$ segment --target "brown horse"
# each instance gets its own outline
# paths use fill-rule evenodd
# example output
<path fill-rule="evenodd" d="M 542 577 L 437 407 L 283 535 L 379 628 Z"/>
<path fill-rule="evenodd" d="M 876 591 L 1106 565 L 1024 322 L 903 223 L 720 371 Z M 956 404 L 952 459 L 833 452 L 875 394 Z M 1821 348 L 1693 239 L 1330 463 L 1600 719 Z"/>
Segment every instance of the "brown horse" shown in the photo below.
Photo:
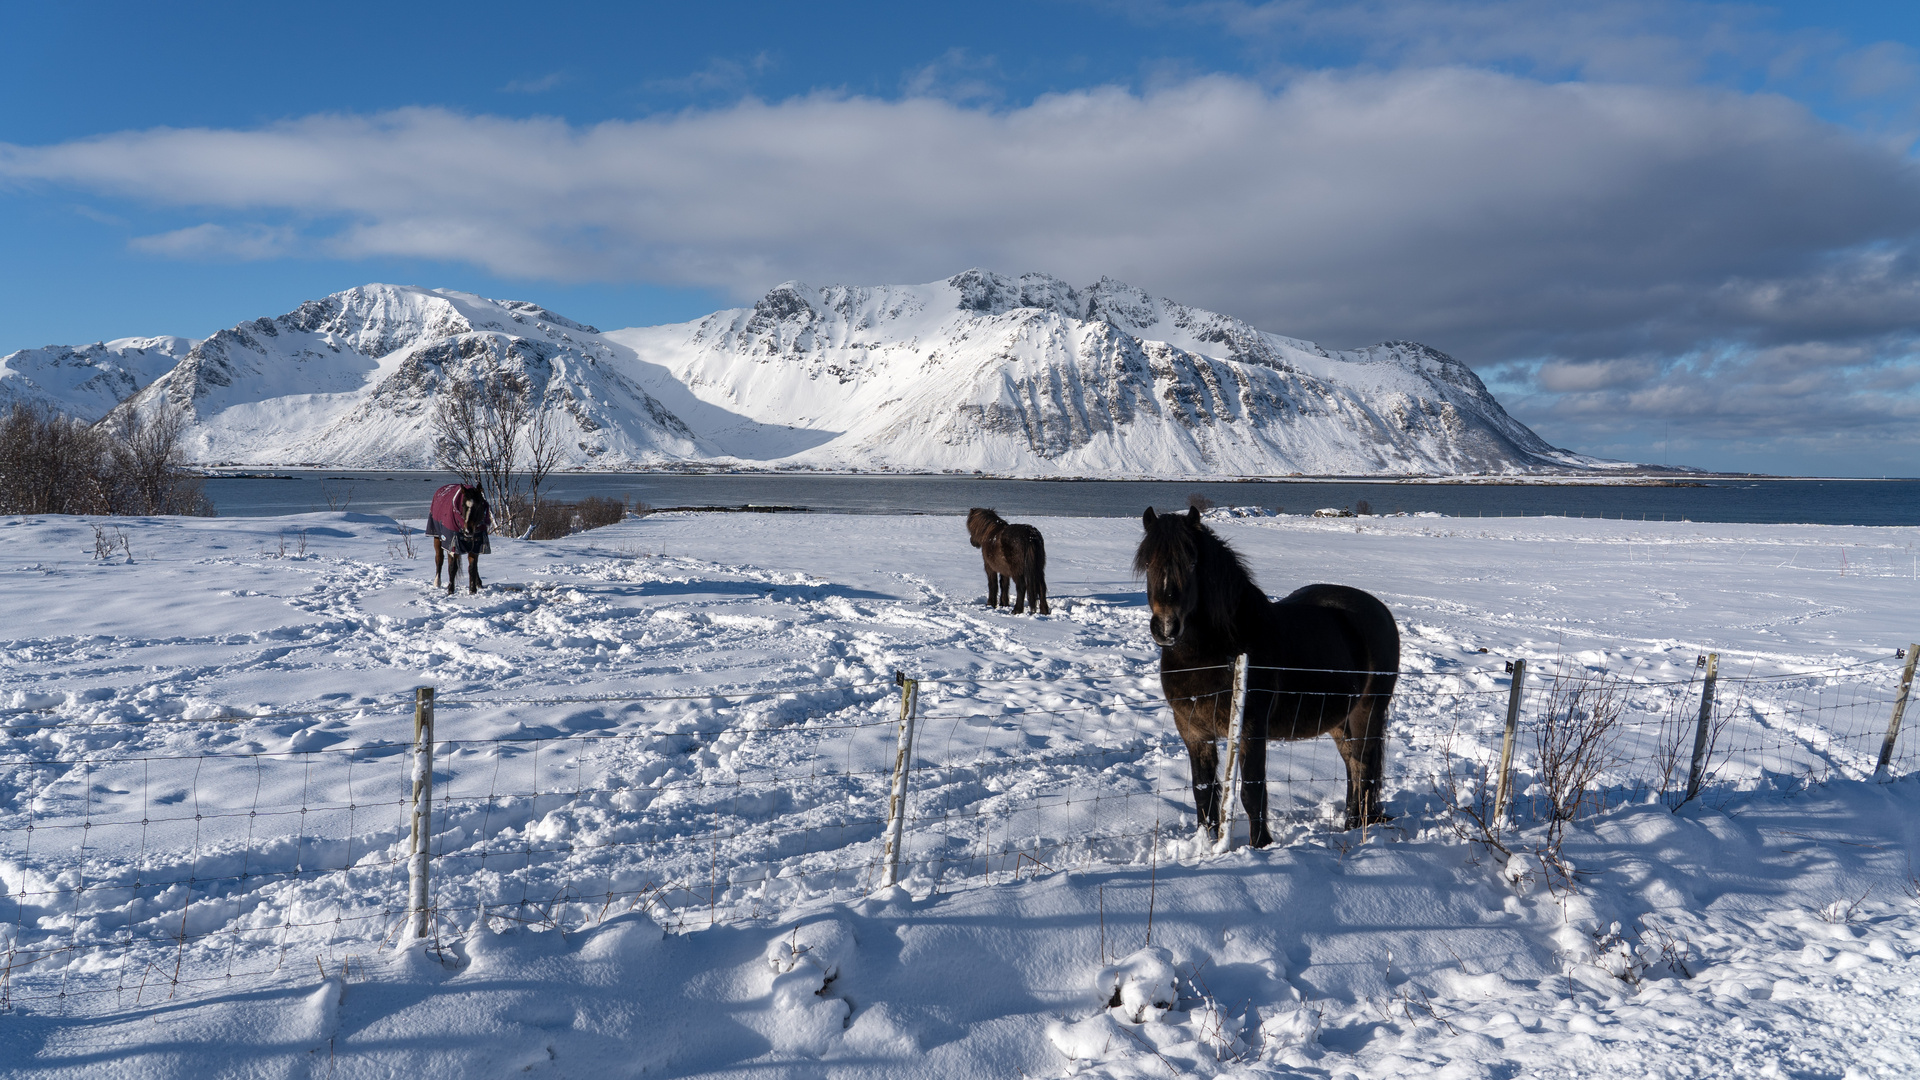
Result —
<path fill-rule="evenodd" d="M 1145 575 L 1154 641 L 1161 646 L 1161 682 L 1189 755 L 1196 808 L 1201 824 L 1217 837 L 1226 793 L 1218 785 L 1216 740 L 1228 735 L 1233 665 L 1238 654 L 1247 653 L 1249 667 L 1241 749 L 1242 801 L 1250 820 L 1250 841 L 1256 848 L 1272 842 L 1266 822 L 1266 752 L 1268 739 L 1304 739 L 1331 732 L 1345 763 L 1347 774 L 1346 828 L 1385 821 L 1381 795 L 1388 707 L 1397 679 L 1400 639 L 1393 614 L 1374 595 L 1342 585 L 1308 585 L 1276 602 L 1264 595 L 1238 556 L 1203 523 L 1198 510 L 1158 517 L 1150 507 L 1143 516 L 1145 534 L 1134 559 L 1134 571 Z"/>
<path fill-rule="evenodd" d="M 477 555 L 490 552 L 489 536 L 490 520 L 489 505 L 478 487 L 450 483 L 436 490 L 431 505 L 427 531 L 434 538 L 435 586 L 439 585 L 444 555 L 447 574 L 446 592 L 450 595 L 454 592 L 461 555 L 467 556 L 469 592 L 475 594 L 482 585 L 477 565 Z"/>
<path fill-rule="evenodd" d="M 1033 612 L 1051 614 L 1046 595 L 1044 541 L 1039 531 L 1031 525 L 1008 523 L 992 509 L 971 508 L 966 519 L 971 544 L 981 550 L 988 583 L 989 607 L 999 607 L 1008 603 L 1009 582 L 1016 589 L 1011 613 Z"/>

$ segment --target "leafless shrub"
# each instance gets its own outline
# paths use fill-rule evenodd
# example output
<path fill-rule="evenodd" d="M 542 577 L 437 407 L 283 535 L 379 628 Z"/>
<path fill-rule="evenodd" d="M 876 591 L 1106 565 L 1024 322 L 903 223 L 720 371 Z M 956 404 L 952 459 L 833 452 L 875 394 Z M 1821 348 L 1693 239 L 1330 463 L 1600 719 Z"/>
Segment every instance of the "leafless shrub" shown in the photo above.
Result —
<path fill-rule="evenodd" d="M 163 407 L 149 415 L 133 409 L 119 410 L 100 423 L 116 436 L 120 497 L 124 512 L 144 514 L 212 516 L 212 508 L 205 498 L 202 478 L 185 468 L 181 438 L 187 425 L 184 411 Z"/>
<path fill-rule="evenodd" d="M 1370 516 L 1372 512 L 1371 506 L 1369 501 L 1365 499 L 1355 501 L 1354 508 L 1355 513 L 1359 516 Z"/>
<path fill-rule="evenodd" d="M 1619 762 L 1614 749 L 1621 733 L 1620 722 L 1628 699 L 1618 678 L 1562 670 L 1547 687 L 1545 710 L 1534 731 L 1538 785 L 1547 818 L 1546 849 L 1557 857 L 1568 824 L 1586 808 L 1604 808 L 1604 794 L 1599 783 L 1603 774 Z"/>
<path fill-rule="evenodd" d="M 534 514 L 529 538 L 535 540 L 549 540 L 616 523 L 624 519 L 627 513 L 626 504 L 617 498 L 590 496 L 574 503 L 551 501 L 540 504 Z"/>
<path fill-rule="evenodd" d="M 404 523 L 397 523 L 398 542 L 402 551 L 408 559 L 416 558 L 416 550 L 412 538 L 416 531 Z"/>
<path fill-rule="evenodd" d="M 1618 762 L 1614 751 L 1627 698 L 1620 682 L 1604 675 L 1556 675 L 1546 690 L 1543 713 L 1532 727 L 1531 793 L 1545 827 L 1535 832 L 1511 827 L 1498 803 L 1499 755 L 1463 754 L 1457 749 L 1463 737 L 1479 751 L 1477 742 L 1454 727 L 1444 742 L 1446 765 L 1439 785 L 1450 825 L 1462 840 L 1486 846 L 1500 856 L 1507 879 L 1519 886 L 1538 877 L 1554 888 L 1571 887 L 1577 875 L 1561 855 L 1567 827 L 1584 809 L 1601 807 L 1604 799 L 1601 776 Z"/>
<path fill-rule="evenodd" d="M 1690 682 L 1686 687 L 1670 696 L 1661 720 L 1660 733 L 1653 759 L 1660 797 L 1676 810 L 1687 801 L 1694 746 L 1699 734 L 1701 684 Z M 1731 713 L 1720 709 L 1716 700 L 1707 719 L 1706 739 L 1702 752 L 1701 780 L 1703 784 L 1731 754 L 1725 735 L 1732 719 Z"/>
<path fill-rule="evenodd" d="M 496 526 L 507 535 L 522 535 L 531 527 L 542 484 L 558 462 L 561 451 L 553 402 L 542 387 L 536 404 L 534 386 L 523 372 L 504 367 L 490 350 L 463 376 L 450 377 L 439 390 L 433 420 L 439 459 L 466 483 L 481 487 L 496 516 Z"/>
<path fill-rule="evenodd" d="M 1597 967 L 1631 986 L 1637 987 L 1650 975 L 1656 978 L 1666 976 L 1693 977 L 1687 962 L 1693 958 L 1691 947 L 1666 927 L 1644 922 L 1638 933 L 1631 938 L 1623 935 L 1621 923 L 1615 921 L 1607 930 L 1594 933 L 1595 951 L 1592 962 Z"/>
<path fill-rule="evenodd" d="M 344 511 L 349 507 L 353 499 L 355 491 L 354 486 L 350 484 L 338 489 L 329 484 L 323 483 L 322 492 L 330 511 Z"/>
<path fill-rule="evenodd" d="M 1861 907 L 1871 893 L 1873 887 L 1869 885 L 1858 897 L 1849 897 L 1843 896 L 1822 907 L 1816 914 L 1824 921 L 1838 925 L 1849 925 L 1855 920 Z"/>
<path fill-rule="evenodd" d="M 149 418 L 131 410 L 91 426 L 48 409 L 16 402 L 0 420 L 0 514 L 213 514 L 203 494 L 201 478 L 185 467 L 180 442 L 185 423 L 183 414 L 169 409 Z"/>
<path fill-rule="evenodd" d="M 0 423 L 0 512 L 14 514 L 112 514 L 118 465 L 109 435 L 51 410 L 16 402 Z"/>
<path fill-rule="evenodd" d="M 1210 497 L 1200 493 L 1189 494 L 1188 501 L 1188 506 L 1192 509 L 1203 511 L 1214 508 L 1216 504 Z"/>
<path fill-rule="evenodd" d="M 133 562 L 129 536 L 125 530 L 117 526 L 109 527 L 96 524 L 93 528 L 94 538 L 94 558 L 102 560 L 111 558 L 117 550 L 123 551 L 129 564 Z"/>

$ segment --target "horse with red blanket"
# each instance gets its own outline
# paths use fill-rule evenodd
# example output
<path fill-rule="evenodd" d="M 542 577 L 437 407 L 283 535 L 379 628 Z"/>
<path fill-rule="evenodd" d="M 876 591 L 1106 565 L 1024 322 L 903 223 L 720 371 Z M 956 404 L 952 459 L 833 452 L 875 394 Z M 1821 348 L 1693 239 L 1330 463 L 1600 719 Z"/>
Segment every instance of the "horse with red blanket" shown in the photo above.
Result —
<path fill-rule="evenodd" d="M 427 532 L 434 538 L 435 586 L 439 584 L 443 558 L 446 562 L 448 595 L 454 592 L 460 557 L 467 556 L 469 592 L 476 594 L 481 585 L 477 564 L 477 555 L 490 552 L 489 538 L 490 514 L 488 504 L 479 488 L 455 483 L 440 487 L 433 495 Z"/>

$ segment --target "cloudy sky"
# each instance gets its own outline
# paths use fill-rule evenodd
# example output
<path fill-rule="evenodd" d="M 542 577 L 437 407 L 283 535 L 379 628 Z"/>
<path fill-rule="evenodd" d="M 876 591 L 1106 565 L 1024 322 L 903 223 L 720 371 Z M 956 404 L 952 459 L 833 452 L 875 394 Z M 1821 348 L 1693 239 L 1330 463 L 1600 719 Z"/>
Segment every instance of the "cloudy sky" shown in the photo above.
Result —
<path fill-rule="evenodd" d="M 1470 362 L 1516 415 L 1553 443 L 1608 457 L 1795 474 L 1920 476 L 1920 168 L 1920 6 L 1833 2 L 1773 6 L 1663 3 L 1035 0 L 954 4 L 115 4 L 12 5 L 0 20 L 12 44 L 0 100 L 0 350 L 158 332 L 196 336 L 364 281 L 394 281 L 534 300 L 604 328 L 681 320 L 750 300 L 778 282 L 921 282 L 974 266 L 1092 281 L 1104 275 L 1335 347 L 1417 339 Z"/>

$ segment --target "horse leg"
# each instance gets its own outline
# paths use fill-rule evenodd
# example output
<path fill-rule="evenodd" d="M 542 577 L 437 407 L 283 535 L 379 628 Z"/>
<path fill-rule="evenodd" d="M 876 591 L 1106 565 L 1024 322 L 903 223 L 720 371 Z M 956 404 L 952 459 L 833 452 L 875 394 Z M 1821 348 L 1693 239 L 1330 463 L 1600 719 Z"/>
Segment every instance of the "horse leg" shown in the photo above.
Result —
<path fill-rule="evenodd" d="M 1194 800 L 1199 823 L 1211 837 L 1217 839 L 1219 834 L 1222 790 L 1218 782 L 1218 754 L 1215 742 L 1211 737 L 1183 738 L 1189 754 Z"/>
<path fill-rule="evenodd" d="M 436 534 L 433 538 L 435 575 L 434 583 L 437 588 L 440 582 L 444 556 L 444 548 L 442 538 Z"/>
<path fill-rule="evenodd" d="M 449 549 L 448 554 L 448 560 L 446 593 L 450 596 L 454 594 L 459 569 L 460 557 L 459 552 Z"/>
<path fill-rule="evenodd" d="M 989 567 L 986 572 L 988 590 L 987 601 L 990 608 L 997 607 L 997 599 L 998 577 L 994 571 Z"/>
<path fill-rule="evenodd" d="M 1024 575 L 1016 574 L 1011 578 L 1015 592 L 1015 598 L 1012 609 L 1012 614 L 1021 614 L 1026 608 L 1028 601 L 1027 583 Z"/>
<path fill-rule="evenodd" d="M 477 593 L 482 584 L 478 568 L 478 555 L 477 552 L 468 554 L 468 571 L 469 591 L 470 595 Z"/>
<path fill-rule="evenodd" d="M 1255 731 L 1250 723 L 1243 733 L 1240 749 L 1241 801 L 1249 821 L 1249 845 L 1256 848 L 1263 848 L 1271 844 L 1272 839 L 1267 822 L 1267 798 L 1266 776 L 1268 739 L 1265 730 Z"/>
<path fill-rule="evenodd" d="M 1386 717 L 1389 694 L 1369 693 L 1360 695 L 1334 734 L 1348 773 L 1348 791 L 1345 828 L 1352 829 L 1367 824 L 1381 824 L 1391 819 L 1383 810 L 1383 784 Z"/>
<path fill-rule="evenodd" d="M 1034 590 L 1033 595 L 1037 597 L 1037 610 L 1040 615 L 1050 615 L 1050 608 L 1047 601 L 1045 580 L 1041 574 L 1034 574 Z"/>
<path fill-rule="evenodd" d="M 992 606 L 996 608 L 1007 606 L 1010 602 L 1009 591 L 1009 578 L 1002 574 L 996 574 L 996 579 L 998 592 Z"/>

